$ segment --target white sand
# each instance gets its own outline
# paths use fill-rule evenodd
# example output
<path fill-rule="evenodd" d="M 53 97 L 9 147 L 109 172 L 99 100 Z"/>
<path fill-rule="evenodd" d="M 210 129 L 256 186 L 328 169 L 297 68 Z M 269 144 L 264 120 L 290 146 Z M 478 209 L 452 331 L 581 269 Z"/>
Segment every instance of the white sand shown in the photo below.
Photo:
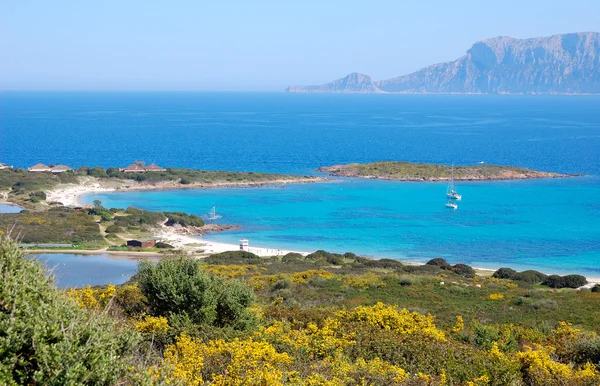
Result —
<path fill-rule="evenodd" d="M 156 236 L 160 240 L 174 246 L 179 249 L 183 249 L 190 252 L 203 251 L 203 254 L 208 254 L 219 253 L 229 251 L 236 251 L 240 250 L 239 245 L 204 240 L 199 236 L 191 236 L 178 234 L 174 230 L 164 227 Z M 247 250 L 259 256 L 280 256 L 292 252 L 299 253 L 305 256 L 310 252 L 293 251 L 271 248 L 251 247 Z"/>

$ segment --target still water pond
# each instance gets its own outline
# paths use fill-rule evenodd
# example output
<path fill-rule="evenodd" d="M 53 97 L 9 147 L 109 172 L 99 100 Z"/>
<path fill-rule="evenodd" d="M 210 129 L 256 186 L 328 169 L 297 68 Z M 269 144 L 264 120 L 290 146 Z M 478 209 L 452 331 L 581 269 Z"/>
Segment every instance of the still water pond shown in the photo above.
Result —
<path fill-rule="evenodd" d="M 51 271 L 56 279 L 57 288 L 80 287 L 113 284 L 117 285 L 126 282 L 137 270 L 137 261 L 132 259 L 122 258 L 114 258 L 107 255 L 88 255 L 66 254 L 40 254 L 33 256 L 38 260 L 43 262 L 47 269 Z"/>

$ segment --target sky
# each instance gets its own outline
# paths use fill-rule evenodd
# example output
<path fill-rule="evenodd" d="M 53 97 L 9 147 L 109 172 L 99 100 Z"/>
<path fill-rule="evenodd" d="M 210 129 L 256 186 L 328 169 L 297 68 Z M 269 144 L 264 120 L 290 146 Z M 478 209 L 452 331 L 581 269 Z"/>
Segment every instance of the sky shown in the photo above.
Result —
<path fill-rule="evenodd" d="M 337 0 L 268 1 L 136 0 L 67 1 L 63 0 L 0 0 L 0 90 L 174 90 L 207 91 L 279 91 L 291 84 L 302 85 L 322 84 L 354 72 L 361 72 L 379 80 L 407 74 L 431 64 L 453 60 L 463 55 L 474 42 L 495 36 L 534 37 L 571 32 L 600 31 L 600 0 L 371 0 L 367 1 Z"/>

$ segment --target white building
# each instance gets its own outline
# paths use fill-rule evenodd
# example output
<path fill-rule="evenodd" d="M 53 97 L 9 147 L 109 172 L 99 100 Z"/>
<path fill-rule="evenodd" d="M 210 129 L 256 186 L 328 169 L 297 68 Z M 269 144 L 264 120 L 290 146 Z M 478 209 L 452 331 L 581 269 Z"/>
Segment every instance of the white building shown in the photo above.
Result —
<path fill-rule="evenodd" d="M 249 251 L 249 244 L 247 239 L 241 239 L 240 242 L 240 250 L 247 251 Z"/>

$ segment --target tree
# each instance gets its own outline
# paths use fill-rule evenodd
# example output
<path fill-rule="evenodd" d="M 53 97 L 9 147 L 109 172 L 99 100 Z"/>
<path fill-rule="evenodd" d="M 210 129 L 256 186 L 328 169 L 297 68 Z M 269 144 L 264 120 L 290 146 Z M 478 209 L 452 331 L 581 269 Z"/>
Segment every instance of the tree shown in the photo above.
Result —
<path fill-rule="evenodd" d="M 95 200 L 93 200 L 93 204 L 95 208 L 99 208 L 102 207 L 102 201 L 97 199 Z"/>

